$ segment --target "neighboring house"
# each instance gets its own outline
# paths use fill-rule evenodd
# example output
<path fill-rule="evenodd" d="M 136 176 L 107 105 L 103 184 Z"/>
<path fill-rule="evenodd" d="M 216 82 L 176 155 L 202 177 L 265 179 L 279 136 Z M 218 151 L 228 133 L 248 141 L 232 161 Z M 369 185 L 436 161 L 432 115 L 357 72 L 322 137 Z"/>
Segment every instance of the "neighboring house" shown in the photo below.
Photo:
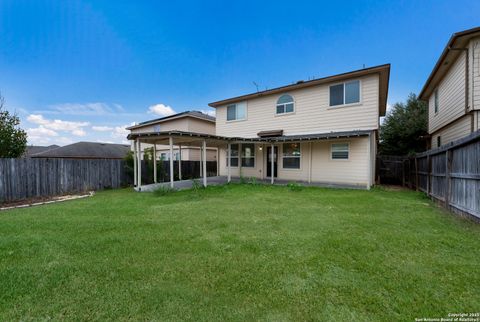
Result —
<path fill-rule="evenodd" d="M 230 137 L 257 138 L 260 142 L 231 145 L 231 157 L 232 175 L 249 177 L 268 178 L 272 175 L 271 162 L 272 144 L 274 148 L 273 174 L 277 179 L 370 187 L 374 184 L 379 118 L 385 115 L 388 89 L 390 64 L 379 66 L 309 81 L 300 81 L 295 84 L 223 100 L 208 104 L 216 109 L 216 135 Z M 224 147 L 220 152 L 220 175 L 227 175 L 227 154 Z"/>
<path fill-rule="evenodd" d="M 59 147 L 61 147 L 57 145 L 43 146 L 38 146 L 30 145 L 32 146 L 27 146 L 26 150 L 23 156 L 24 157 L 30 157 L 35 154 L 43 152 L 54 149 Z"/>
<path fill-rule="evenodd" d="M 428 130 L 431 137 L 431 147 L 435 148 L 466 136 L 480 129 L 480 27 L 456 33 L 452 35 L 418 97 L 428 103 Z"/>
<path fill-rule="evenodd" d="M 60 147 L 31 155 L 32 158 L 61 158 L 84 159 L 124 159 L 130 150 L 130 146 L 122 144 L 99 143 L 93 142 L 78 142 L 72 144 Z"/>
<path fill-rule="evenodd" d="M 187 111 L 184 112 L 144 122 L 138 124 L 127 128 L 131 134 L 154 132 L 169 131 L 173 130 L 206 134 L 215 134 L 215 117 L 206 114 L 198 111 Z M 176 145 L 173 150 L 174 160 L 178 160 L 181 149 L 181 159 L 185 161 L 200 161 L 200 147 L 192 146 L 182 146 Z M 170 160 L 170 155 L 169 146 L 165 145 L 157 144 L 156 148 L 157 152 L 157 159 Z M 207 161 L 216 161 L 217 155 L 217 148 L 207 148 Z M 141 143 L 141 148 L 142 160 L 144 149 L 153 147 L 152 144 Z M 132 152 L 134 149 L 132 142 Z"/>

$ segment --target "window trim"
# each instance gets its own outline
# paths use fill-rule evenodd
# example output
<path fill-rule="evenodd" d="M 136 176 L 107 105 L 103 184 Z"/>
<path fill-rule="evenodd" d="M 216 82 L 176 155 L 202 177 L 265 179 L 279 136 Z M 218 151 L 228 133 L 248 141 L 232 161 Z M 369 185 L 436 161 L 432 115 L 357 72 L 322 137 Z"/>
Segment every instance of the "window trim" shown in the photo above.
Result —
<path fill-rule="evenodd" d="M 230 158 L 231 160 L 231 152 L 229 156 L 228 152 L 228 148 L 227 146 L 226 152 L 227 158 L 226 167 L 228 168 L 230 165 L 230 168 L 238 168 L 241 164 L 241 155 L 240 157 L 241 151 L 239 151 L 239 155 L 233 158 L 239 159 L 238 160 L 237 166 L 235 166 L 231 165 Z M 234 143 L 230 145 L 238 145 L 239 147 L 238 149 L 240 149 L 240 146 L 238 143 Z M 232 149 L 229 151 L 232 152 Z"/>
<path fill-rule="evenodd" d="M 289 143 L 285 143 L 281 144 L 281 169 L 284 171 L 301 171 L 302 169 L 302 146 L 301 142 L 291 142 Z M 287 144 L 293 144 L 291 143 L 295 143 L 299 144 L 300 152 L 300 156 L 297 157 L 293 156 L 289 156 L 285 157 L 284 154 L 284 145 Z M 298 158 L 299 160 L 299 168 L 285 168 L 283 163 L 284 159 L 285 158 Z"/>
<path fill-rule="evenodd" d="M 255 168 L 256 166 L 256 147 L 254 143 L 242 143 L 241 146 L 241 148 L 239 152 L 239 165 L 243 168 Z M 242 165 L 243 158 L 248 159 L 252 158 L 252 157 L 244 157 L 243 154 L 243 149 L 245 145 L 249 145 L 249 144 L 253 145 L 253 160 L 253 166 L 246 166 Z"/>
<path fill-rule="evenodd" d="M 338 108 L 355 106 L 362 105 L 363 103 L 362 81 L 362 79 L 349 79 L 351 80 L 341 82 L 333 83 L 328 86 L 328 99 L 327 106 L 328 104 L 328 109 L 333 109 Z M 345 104 L 345 94 L 346 96 L 345 85 L 346 83 L 355 82 L 353 81 L 358 81 L 359 83 L 359 101 L 357 102 Z M 343 95 L 343 100 L 344 104 L 330 106 L 330 88 L 337 85 L 341 85 L 339 84 L 344 84 Z"/>
<path fill-rule="evenodd" d="M 275 116 L 281 116 L 295 114 L 296 110 L 296 102 L 294 96 L 288 93 L 282 93 L 281 95 L 277 97 L 275 105 Z M 291 97 L 293 101 L 293 111 L 291 112 L 277 113 L 277 108 L 279 105 L 283 105 L 285 106 L 287 104 L 278 104 L 278 100 L 285 95 L 287 95 Z"/>
<path fill-rule="evenodd" d="M 240 102 L 229 104 L 225 106 L 226 110 L 226 123 L 228 123 L 246 121 L 248 117 L 248 106 L 247 101 L 243 101 L 245 102 Z M 245 106 L 245 117 L 241 119 L 228 120 L 228 107 L 234 105 L 235 105 L 235 113 L 237 117 L 237 110 L 236 108 L 238 104 L 244 104 Z"/>
<path fill-rule="evenodd" d="M 345 141 L 341 142 L 335 142 L 330 144 L 330 161 L 349 161 L 350 159 L 350 142 L 346 142 Z M 345 159 L 334 159 L 333 156 L 333 145 L 335 144 L 346 144 L 347 146 L 348 157 Z"/>

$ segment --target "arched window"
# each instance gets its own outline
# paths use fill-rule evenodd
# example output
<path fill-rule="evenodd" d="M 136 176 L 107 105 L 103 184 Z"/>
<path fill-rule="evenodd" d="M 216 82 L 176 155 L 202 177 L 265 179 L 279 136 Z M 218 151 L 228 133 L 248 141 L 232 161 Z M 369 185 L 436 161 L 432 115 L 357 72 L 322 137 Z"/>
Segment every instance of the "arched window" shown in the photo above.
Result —
<path fill-rule="evenodd" d="M 277 101 L 276 110 L 276 114 L 294 113 L 294 102 L 293 97 L 287 94 L 284 95 L 280 96 L 280 97 Z"/>

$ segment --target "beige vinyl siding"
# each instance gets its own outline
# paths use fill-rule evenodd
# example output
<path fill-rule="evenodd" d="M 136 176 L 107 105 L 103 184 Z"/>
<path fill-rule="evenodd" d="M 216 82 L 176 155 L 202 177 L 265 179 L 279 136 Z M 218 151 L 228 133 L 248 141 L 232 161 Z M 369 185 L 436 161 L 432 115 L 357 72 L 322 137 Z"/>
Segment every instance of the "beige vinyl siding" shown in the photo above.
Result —
<path fill-rule="evenodd" d="M 369 140 L 367 136 L 362 138 L 345 140 L 341 139 L 337 140 L 322 141 L 314 143 L 312 149 L 312 182 L 323 182 L 337 184 L 347 184 L 363 186 L 367 186 L 369 182 L 369 164 L 370 156 L 368 150 Z M 331 160 L 331 144 L 336 142 L 341 143 L 349 143 L 349 160 Z"/>
<path fill-rule="evenodd" d="M 368 137 L 360 137 L 362 138 L 329 140 L 322 141 L 301 143 L 301 152 L 300 169 L 283 169 L 282 156 L 283 145 L 278 143 L 278 164 L 277 162 L 278 175 L 277 179 L 308 182 L 309 178 L 310 159 L 311 161 L 311 178 L 312 182 L 335 184 L 355 185 L 366 187 L 373 182 L 374 168 L 368 168 L 374 165 L 374 153 L 375 147 L 369 149 L 369 144 L 372 144 Z M 256 159 L 254 168 L 248 168 L 242 167 L 241 172 L 244 177 L 266 178 L 267 168 L 271 165 L 267 163 L 267 147 L 271 145 L 256 145 Z M 331 143 L 349 143 L 349 160 L 331 160 Z M 221 148 L 219 152 L 220 154 L 220 175 L 227 175 L 226 158 L 226 148 Z M 240 176 L 240 169 L 237 167 L 231 167 L 231 174 L 234 178 Z M 312 155 L 310 158 L 310 143 L 312 148 Z M 263 148 L 260 152 L 260 146 Z"/>
<path fill-rule="evenodd" d="M 171 131 L 175 130 L 182 131 L 189 131 L 189 127 L 188 120 L 187 118 L 181 118 L 183 119 L 179 119 L 167 121 L 162 123 L 157 123 L 160 127 L 160 131 Z M 150 124 L 144 127 L 133 129 L 131 131 L 132 134 L 137 133 L 141 133 L 154 132 L 154 129 L 157 124 Z"/>
<path fill-rule="evenodd" d="M 473 107 L 475 109 L 480 109 L 480 38 L 471 41 L 471 46 L 472 56 L 473 60 L 471 68 L 472 72 L 472 84 L 471 89 L 472 87 Z"/>
<path fill-rule="evenodd" d="M 212 122 L 199 119 L 195 118 L 188 118 L 188 131 L 197 133 L 210 134 L 215 135 L 215 122 Z"/>
<path fill-rule="evenodd" d="M 199 161 L 200 159 L 200 149 L 198 148 L 190 148 L 189 151 L 189 160 L 194 161 Z M 216 157 L 217 151 L 216 149 L 211 149 L 207 148 L 207 161 L 216 161 Z"/>
<path fill-rule="evenodd" d="M 436 113 L 434 108 L 435 94 L 433 92 L 429 99 L 429 133 L 431 134 L 443 126 L 465 114 L 465 60 L 466 54 L 462 52 L 458 58 L 453 64 L 447 74 L 439 84 L 437 87 L 438 93 L 438 113 Z"/>
<path fill-rule="evenodd" d="M 268 130 L 284 130 L 285 135 L 329 132 L 334 131 L 365 130 L 378 128 L 379 114 L 379 75 L 372 75 L 361 78 L 360 96 L 361 100 L 360 104 L 340 107 L 329 107 L 329 88 L 327 84 L 290 91 L 276 95 L 269 95 L 246 101 L 247 108 L 246 115 L 246 120 L 226 122 L 226 105 L 216 109 L 216 134 L 223 136 L 256 137 L 259 131 Z M 295 113 L 283 115 L 276 115 L 276 101 L 282 94 L 289 94 L 293 96 L 295 103 Z"/>
<path fill-rule="evenodd" d="M 455 122 L 441 130 L 436 132 L 432 134 L 431 145 L 432 149 L 437 147 L 437 138 L 440 134 L 441 138 L 441 144 L 444 145 L 452 141 L 454 141 L 464 137 L 471 133 L 471 121 L 472 123 L 471 115 L 466 115 L 461 118 Z"/>

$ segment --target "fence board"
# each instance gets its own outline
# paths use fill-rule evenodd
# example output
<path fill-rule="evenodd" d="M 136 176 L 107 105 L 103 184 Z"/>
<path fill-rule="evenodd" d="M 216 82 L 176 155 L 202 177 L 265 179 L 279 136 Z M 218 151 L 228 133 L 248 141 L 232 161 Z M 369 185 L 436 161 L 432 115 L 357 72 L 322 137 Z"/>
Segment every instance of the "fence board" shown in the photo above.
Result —
<path fill-rule="evenodd" d="M 0 161 L 0 202 L 12 201 L 40 197 L 45 197 L 70 193 L 83 192 L 94 189 L 117 188 L 130 183 L 126 179 L 123 160 L 56 159 L 36 158 L 24 158 L 18 159 L 2 158 Z"/>
<path fill-rule="evenodd" d="M 382 182 L 382 169 L 386 171 L 393 170 L 384 174 L 385 178 L 391 182 L 402 182 L 406 186 L 424 191 L 433 198 L 442 201 L 448 209 L 457 210 L 474 216 L 480 219 L 480 130 L 466 137 L 441 147 L 418 154 L 412 158 L 404 157 L 397 157 L 379 156 L 377 166 L 383 167 L 380 171 L 380 182 Z M 392 162 L 403 165 L 401 171 L 391 166 Z M 414 163 L 418 167 L 411 167 Z"/>

